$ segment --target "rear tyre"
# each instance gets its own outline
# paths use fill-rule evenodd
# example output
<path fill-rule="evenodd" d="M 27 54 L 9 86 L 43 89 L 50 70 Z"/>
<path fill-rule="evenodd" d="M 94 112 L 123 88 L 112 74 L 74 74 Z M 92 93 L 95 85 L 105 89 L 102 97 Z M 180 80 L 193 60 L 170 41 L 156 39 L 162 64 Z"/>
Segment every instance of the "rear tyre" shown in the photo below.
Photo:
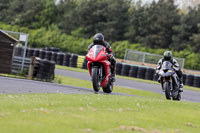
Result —
<path fill-rule="evenodd" d="M 98 68 L 93 68 L 92 71 L 92 78 L 93 88 L 95 92 L 98 92 L 100 88 L 100 82 L 98 74 Z"/>
<path fill-rule="evenodd" d="M 171 92 L 170 87 L 168 82 L 165 82 L 163 86 L 163 87 L 165 91 L 165 93 L 166 99 L 171 100 Z"/>
<path fill-rule="evenodd" d="M 180 91 L 176 98 L 173 97 L 173 101 L 174 100 L 180 101 L 181 99 L 181 94 Z"/>
<path fill-rule="evenodd" d="M 105 87 L 103 87 L 103 92 L 106 93 L 111 93 L 113 90 L 113 83 L 111 82 Z"/>

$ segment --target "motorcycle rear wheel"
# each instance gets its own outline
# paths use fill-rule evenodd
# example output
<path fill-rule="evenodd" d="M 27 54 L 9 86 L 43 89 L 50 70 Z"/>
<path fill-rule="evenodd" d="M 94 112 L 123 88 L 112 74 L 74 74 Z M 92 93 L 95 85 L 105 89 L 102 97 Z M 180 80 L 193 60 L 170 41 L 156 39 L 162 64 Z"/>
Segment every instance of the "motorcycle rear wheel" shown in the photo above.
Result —
<path fill-rule="evenodd" d="M 94 91 L 97 92 L 100 90 L 100 82 L 98 74 L 98 68 L 93 68 L 92 71 L 92 82 Z"/>
<path fill-rule="evenodd" d="M 165 93 L 166 99 L 171 100 L 171 92 L 169 82 L 165 82 L 163 86 L 163 87 L 165 91 Z"/>
<path fill-rule="evenodd" d="M 173 100 L 181 101 L 179 100 L 181 100 L 181 96 L 180 91 L 178 95 L 175 99 L 173 96 Z"/>
<path fill-rule="evenodd" d="M 106 93 L 111 93 L 113 90 L 113 83 L 111 82 L 105 87 L 103 87 L 103 92 Z"/>

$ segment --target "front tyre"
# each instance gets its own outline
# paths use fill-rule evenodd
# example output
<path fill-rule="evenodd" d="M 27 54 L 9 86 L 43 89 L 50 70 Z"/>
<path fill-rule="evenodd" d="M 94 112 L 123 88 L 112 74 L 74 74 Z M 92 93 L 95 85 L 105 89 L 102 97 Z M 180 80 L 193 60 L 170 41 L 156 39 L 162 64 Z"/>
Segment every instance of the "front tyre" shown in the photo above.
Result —
<path fill-rule="evenodd" d="M 96 67 L 92 69 L 92 78 L 93 88 L 95 92 L 98 92 L 100 89 L 100 82 L 98 72 L 98 68 Z"/>
<path fill-rule="evenodd" d="M 171 93 L 170 86 L 169 82 L 165 82 L 163 86 L 163 87 L 165 91 L 165 93 L 166 99 L 171 100 Z"/>

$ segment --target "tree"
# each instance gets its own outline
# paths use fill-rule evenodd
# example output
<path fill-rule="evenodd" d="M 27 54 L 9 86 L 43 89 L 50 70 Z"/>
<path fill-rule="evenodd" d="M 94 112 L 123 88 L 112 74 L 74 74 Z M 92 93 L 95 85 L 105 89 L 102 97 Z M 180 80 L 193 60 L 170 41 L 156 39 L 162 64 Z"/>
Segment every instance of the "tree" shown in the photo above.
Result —
<path fill-rule="evenodd" d="M 181 3 L 180 4 L 182 9 L 188 10 L 186 9 L 190 8 L 194 8 L 198 7 L 198 6 L 200 3 L 200 1 L 198 0 L 181 0 Z"/>
<path fill-rule="evenodd" d="M 129 35 L 133 36 L 131 37 L 133 42 L 137 42 L 137 41 L 141 43 L 145 46 L 153 48 L 169 48 L 172 42 L 172 37 L 174 33 L 173 28 L 175 26 L 179 25 L 180 16 L 179 16 L 177 7 L 174 3 L 174 0 L 160 0 L 157 2 L 152 2 L 149 6 L 145 7 L 140 7 L 133 10 L 133 16 L 131 19 L 131 28 L 129 28 L 133 31 L 129 31 Z"/>
<path fill-rule="evenodd" d="M 85 1 L 81 1 L 80 3 L 73 2 L 71 1 L 67 1 L 66 6 L 66 11 L 64 11 L 63 21 L 61 21 L 61 25 L 60 27 L 65 30 L 66 33 L 70 33 L 80 27 L 83 27 L 84 29 L 85 36 L 83 37 L 89 38 L 95 34 L 95 33 L 100 32 L 104 33 L 105 37 L 109 39 L 114 41 L 116 40 L 120 40 L 124 39 L 124 34 L 126 31 L 128 24 L 129 20 L 128 19 L 128 13 L 129 5 L 127 0 L 117 0 L 119 1 L 111 0 L 103 0 L 105 1 L 99 0 L 89 0 Z"/>
<path fill-rule="evenodd" d="M 182 50 L 190 45 L 190 47 L 192 47 L 195 52 L 199 51 L 198 46 L 198 35 L 196 35 L 200 33 L 200 26 L 199 28 L 200 20 L 200 8 L 190 8 L 187 14 L 182 15 L 180 22 L 180 25 L 179 25 L 173 28 L 176 33 L 173 37 L 173 45 L 176 51 L 177 50 Z"/>
<path fill-rule="evenodd" d="M 147 31 L 147 25 L 148 27 L 147 18 L 148 16 L 147 11 L 147 7 L 141 5 L 141 3 L 136 3 L 136 7 L 134 4 L 130 9 L 130 22 L 128 30 L 127 34 L 126 32 L 126 37 L 127 37 L 129 41 L 133 43 L 142 42 L 142 38 L 143 38 L 148 34 Z"/>

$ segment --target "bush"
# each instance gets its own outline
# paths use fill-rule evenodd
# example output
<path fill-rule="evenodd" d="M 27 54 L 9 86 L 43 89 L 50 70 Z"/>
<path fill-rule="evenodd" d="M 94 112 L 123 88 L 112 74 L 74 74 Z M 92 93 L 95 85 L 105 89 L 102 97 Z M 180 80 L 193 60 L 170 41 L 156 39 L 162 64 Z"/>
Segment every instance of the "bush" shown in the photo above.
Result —
<path fill-rule="evenodd" d="M 14 31 L 27 33 L 29 34 L 28 45 L 30 47 L 35 47 L 39 48 L 46 47 L 56 47 L 61 49 L 62 51 L 67 52 L 83 55 L 85 55 L 87 52 L 88 45 L 92 42 L 92 39 L 86 39 L 82 38 L 77 34 L 81 33 L 82 28 L 81 30 L 80 28 L 73 32 L 74 36 L 63 33 L 59 30 L 57 26 L 53 25 L 52 25 L 48 28 L 42 28 L 34 30 L 28 29 L 23 27 L 7 25 L 3 23 L 0 23 L 0 29 Z M 124 58 L 125 51 L 126 49 L 130 49 L 138 51 L 148 52 L 150 53 L 162 55 L 165 50 L 168 50 L 166 49 L 154 49 L 145 47 L 140 44 L 132 44 L 127 41 L 119 41 L 117 42 L 111 43 L 112 48 L 115 53 L 116 58 Z M 185 64 L 184 68 L 200 70 L 200 54 L 199 54 L 192 52 L 192 48 L 188 47 L 182 51 L 172 51 L 173 55 L 180 58 L 185 58 Z"/>

